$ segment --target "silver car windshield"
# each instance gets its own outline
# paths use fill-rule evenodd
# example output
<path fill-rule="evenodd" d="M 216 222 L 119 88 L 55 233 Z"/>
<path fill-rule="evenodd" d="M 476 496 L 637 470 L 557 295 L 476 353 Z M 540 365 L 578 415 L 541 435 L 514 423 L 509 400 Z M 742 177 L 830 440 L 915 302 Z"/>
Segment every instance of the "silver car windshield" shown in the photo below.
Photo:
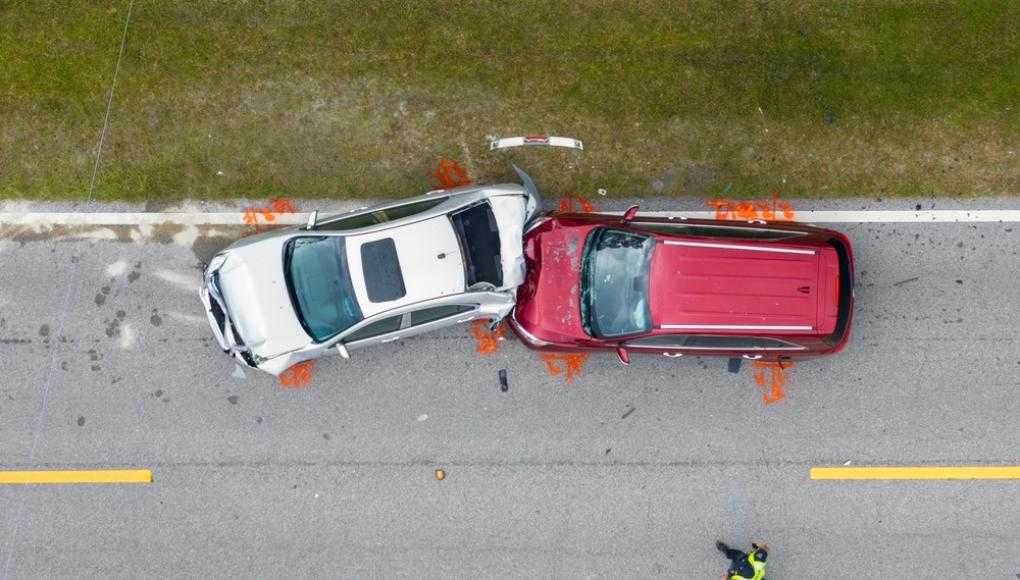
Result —
<path fill-rule="evenodd" d="M 349 274 L 344 238 L 339 236 L 323 236 L 319 237 L 301 237 L 290 240 L 285 249 L 285 274 L 289 293 L 299 319 L 306 332 L 317 342 L 322 342 L 344 331 L 364 319 L 356 298 Z"/>

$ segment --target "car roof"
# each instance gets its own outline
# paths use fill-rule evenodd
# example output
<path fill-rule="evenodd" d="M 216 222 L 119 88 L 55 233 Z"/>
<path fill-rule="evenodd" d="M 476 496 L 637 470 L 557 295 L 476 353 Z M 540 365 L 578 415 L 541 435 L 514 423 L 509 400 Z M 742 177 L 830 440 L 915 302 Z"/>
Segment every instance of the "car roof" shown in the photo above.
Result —
<path fill-rule="evenodd" d="M 353 235 L 346 237 L 346 249 L 350 274 L 357 298 L 365 318 L 396 308 L 422 301 L 465 292 L 464 261 L 455 232 L 445 214 L 391 228 Z M 362 261 L 373 257 L 369 250 L 376 243 L 381 241 L 392 242 L 404 292 L 388 300 L 379 300 L 369 285 L 371 280 L 365 274 L 377 266 Z"/>

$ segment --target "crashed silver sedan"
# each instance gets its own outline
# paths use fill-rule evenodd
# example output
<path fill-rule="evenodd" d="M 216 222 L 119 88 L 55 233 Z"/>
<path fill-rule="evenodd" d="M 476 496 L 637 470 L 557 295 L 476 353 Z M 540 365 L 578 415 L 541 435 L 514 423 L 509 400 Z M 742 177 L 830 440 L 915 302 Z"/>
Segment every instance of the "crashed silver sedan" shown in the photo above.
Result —
<path fill-rule="evenodd" d="M 433 191 L 419 197 L 320 219 L 313 213 L 305 226 L 277 230 L 241 239 L 213 257 L 206 269 L 200 295 L 220 348 L 246 365 L 277 375 L 296 363 L 334 353 L 349 359 L 351 350 L 392 341 L 466 321 L 485 318 L 495 325 L 513 309 L 516 289 L 525 278 L 521 231 L 542 205 L 531 178 L 515 167 L 524 184 L 473 186 Z"/>

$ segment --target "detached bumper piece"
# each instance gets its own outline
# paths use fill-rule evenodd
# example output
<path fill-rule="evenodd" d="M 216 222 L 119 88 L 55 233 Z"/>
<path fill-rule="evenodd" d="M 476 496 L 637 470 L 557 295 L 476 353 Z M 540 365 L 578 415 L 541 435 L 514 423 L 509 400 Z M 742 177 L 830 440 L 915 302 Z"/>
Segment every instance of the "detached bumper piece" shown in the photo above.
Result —
<path fill-rule="evenodd" d="M 528 135 L 524 136 L 512 137 L 490 140 L 490 151 L 501 149 L 523 146 L 542 145 L 546 146 L 561 147 L 583 150 L 583 143 L 579 140 L 567 137 L 540 135 Z"/>

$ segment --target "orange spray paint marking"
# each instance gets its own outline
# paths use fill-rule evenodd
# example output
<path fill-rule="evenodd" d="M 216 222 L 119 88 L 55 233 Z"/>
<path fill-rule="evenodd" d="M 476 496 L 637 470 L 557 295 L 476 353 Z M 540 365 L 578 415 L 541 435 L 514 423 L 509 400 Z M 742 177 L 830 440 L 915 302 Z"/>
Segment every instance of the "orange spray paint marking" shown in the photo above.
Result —
<path fill-rule="evenodd" d="M 560 213 L 590 213 L 595 211 L 595 207 L 591 200 L 587 198 L 574 195 L 568 195 L 561 198 L 558 202 L 556 211 Z"/>
<path fill-rule="evenodd" d="M 541 353 L 541 357 L 550 376 L 557 376 L 563 374 L 566 383 L 571 383 L 574 378 L 580 375 L 584 364 L 589 355 L 586 353 Z"/>
<path fill-rule="evenodd" d="M 475 320 L 472 324 L 472 334 L 476 341 L 476 352 L 481 355 L 486 355 L 494 353 L 498 350 L 499 344 L 506 330 L 506 326 L 502 324 L 498 325 L 494 331 L 487 330 L 488 321 L 484 320 Z"/>
<path fill-rule="evenodd" d="M 715 220 L 734 220 L 745 221 L 758 219 L 768 221 L 794 221 L 795 213 L 791 205 L 786 201 L 777 199 L 777 192 L 772 192 L 769 200 L 745 200 L 735 201 L 727 199 L 711 199 L 706 201 L 706 205 L 715 211 Z"/>
<path fill-rule="evenodd" d="M 278 376 L 279 385 L 286 389 L 302 389 L 310 383 L 312 376 L 312 369 L 314 365 L 314 361 L 309 360 L 291 366 Z"/>
<path fill-rule="evenodd" d="M 438 185 L 443 189 L 461 186 L 470 184 L 472 181 L 464 168 L 460 166 L 458 162 L 454 160 L 447 160 L 442 157 L 438 158 L 439 163 L 437 168 L 432 174 L 433 178 L 437 181 Z"/>
<path fill-rule="evenodd" d="M 273 224 L 276 220 L 277 216 L 282 213 L 294 213 L 298 210 L 288 198 L 278 197 L 270 200 L 267 206 L 250 207 L 245 209 L 242 215 L 244 223 L 254 227 L 257 233 L 265 230 L 264 226 Z"/>
<path fill-rule="evenodd" d="M 766 406 L 779 402 L 785 398 L 785 394 L 783 390 L 785 383 L 785 378 L 784 369 L 791 368 L 794 363 L 787 361 L 782 362 L 768 361 L 755 361 L 752 366 L 756 369 L 753 374 L 755 382 L 762 395 L 762 401 Z M 769 370 L 769 381 L 766 386 L 766 370 Z"/>

